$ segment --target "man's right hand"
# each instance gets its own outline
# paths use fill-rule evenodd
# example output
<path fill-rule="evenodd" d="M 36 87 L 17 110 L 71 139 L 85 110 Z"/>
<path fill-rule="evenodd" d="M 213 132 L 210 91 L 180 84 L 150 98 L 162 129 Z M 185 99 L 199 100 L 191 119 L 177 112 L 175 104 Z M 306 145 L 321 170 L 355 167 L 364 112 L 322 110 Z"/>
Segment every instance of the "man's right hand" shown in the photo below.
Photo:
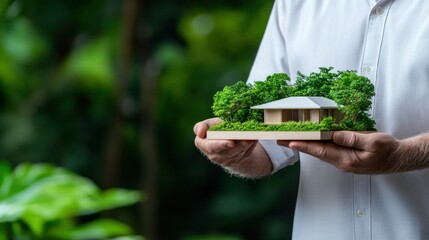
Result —
<path fill-rule="evenodd" d="M 218 118 L 211 118 L 197 123 L 194 127 L 194 132 L 196 136 L 195 141 L 195 146 L 213 162 L 221 166 L 231 172 L 240 175 L 248 177 L 259 177 L 270 174 L 272 170 L 272 165 L 265 151 L 257 141 L 253 140 L 207 140 L 206 135 L 207 131 L 211 125 L 223 122 Z"/>

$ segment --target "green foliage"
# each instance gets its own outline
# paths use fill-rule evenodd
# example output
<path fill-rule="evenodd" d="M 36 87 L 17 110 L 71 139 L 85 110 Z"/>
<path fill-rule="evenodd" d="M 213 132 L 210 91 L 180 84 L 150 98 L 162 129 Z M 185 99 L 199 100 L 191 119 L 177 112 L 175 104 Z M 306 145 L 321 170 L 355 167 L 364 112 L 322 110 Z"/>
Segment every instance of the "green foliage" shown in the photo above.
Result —
<path fill-rule="evenodd" d="M 113 86 L 114 74 L 111 62 L 112 52 L 108 50 L 114 48 L 114 43 L 108 35 L 106 37 L 94 40 L 82 45 L 72 53 L 64 63 L 62 74 L 66 80 L 74 79 L 81 87 L 90 89 L 95 88 L 111 89 Z"/>
<path fill-rule="evenodd" d="M 365 112 L 363 113 L 359 113 L 356 117 L 356 121 L 351 118 L 344 118 L 340 123 L 341 128 L 346 129 L 344 130 L 364 131 L 376 131 L 375 124 L 376 124 L 374 120 Z"/>
<path fill-rule="evenodd" d="M 286 122 L 279 125 L 268 125 L 266 129 L 269 131 L 320 131 L 321 129 L 319 124 L 317 123 L 307 121 L 305 122 L 300 122 L 288 121 L 290 122 Z"/>
<path fill-rule="evenodd" d="M 250 120 L 252 121 L 240 122 L 224 122 L 214 125 L 210 127 L 210 130 L 217 131 L 248 131 L 252 129 L 256 131 L 261 131 L 265 130 L 265 126 L 259 122 Z"/>
<path fill-rule="evenodd" d="M 250 108 L 254 101 L 250 92 L 251 87 L 245 83 L 240 81 L 235 84 L 230 86 L 226 86 L 223 91 L 217 92 L 214 96 L 214 103 L 212 107 L 215 115 L 220 117 L 224 119 L 229 122 L 244 122 L 249 116 Z"/>
<path fill-rule="evenodd" d="M 310 73 L 307 77 L 299 72 L 296 82 L 293 86 L 291 95 L 296 96 L 323 96 L 334 100 L 337 104 L 340 111 L 344 114 L 344 118 L 341 122 L 340 125 L 342 129 L 361 131 L 366 130 L 375 130 L 375 121 L 371 119 L 367 112 L 370 108 L 372 103 L 372 98 L 375 94 L 374 86 L 369 79 L 363 76 L 359 76 L 355 71 L 339 71 L 336 73 L 330 72 L 334 69 L 330 67 L 328 68 L 320 68 L 320 72 L 314 73 Z"/>
<path fill-rule="evenodd" d="M 331 73 L 332 67 L 325 68 L 321 67 L 319 72 L 313 72 L 306 76 L 299 72 L 295 83 L 292 88 L 291 96 L 318 96 L 330 98 L 330 92 L 332 85 L 334 81 L 338 75 L 337 73 Z"/>
<path fill-rule="evenodd" d="M 332 99 L 336 102 L 340 111 L 345 115 L 339 127 L 332 118 L 323 119 L 321 123 L 322 129 L 341 129 L 361 131 L 366 130 L 375 130 L 375 121 L 371 118 L 367 112 L 370 108 L 372 103 L 371 99 L 375 94 L 374 86 L 368 78 L 357 75 L 355 71 L 339 71 L 336 73 L 332 73 L 333 67 L 325 68 L 321 67 L 319 72 L 310 73 L 307 77 L 299 72 L 295 85 L 288 85 L 289 77 L 283 73 L 278 73 L 267 77 L 266 81 L 258 81 L 253 85 L 243 83 L 239 82 L 234 85 L 225 87 L 223 91 L 217 92 L 214 97 L 214 103 L 212 107 L 214 114 L 229 123 L 234 122 L 242 122 L 251 121 L 260 122 L 264 119 L 262 110 L 249 110 L 251 106 L 273 101 L 284 98 L 288 96 L 320 96 Z M 300 125 L 295 129 L 313 129 L 309 126 L 304 127 Z M 240 129 L 235 124 L 233 129 Z M 254 131 L 259 127 L 254 126 Z"/>
<path fill-rule="evenodd" d="M 287 97 L 289 95 L 290 89 L 288 82 L 290 79 L 288 75 L 284 73 L 276 73 L 267 77 L 265 81 L 256 81 L 253 85 L 252 90 L 252 94 L 256 95 L 257 99 L 255 103 L 260 104 L 276 100 Z"/>
<path fill-rule="evenodd" d="M 219 117 L 228 122 L 244 122 L 249 120 L 260 121 L 263 119 L 263 112 L 260 110 L 253 110 L 249 107 L 256 105 L 286 97 L 289 92 L 289 86 L 286 81 L 290 81 L 288 75 L 281 73 L 277 73 L 267 77 L 265 81 L 256 81 L 253 85 L 244 83 L 245 82 L 240 81 L 230 86 L 226 86 L 222 91 L 218 91 L 214 96 L 214 102 L 212 107 L 214 115 Z"/>
<path fill-rule="evenodd" d="M 252 120 L 241 123 L 239 122 L 224 122 L 215 125 L 210 128 L 211 131 L 326 131 L 341 130 L 340 126 L 336 124 L 332 118 L 328 117 L 323 120 L 319 123 L 310 122 L 308 121 L 304 122 L 300 122 L 290 121 L 280 124 L 272 125 L 266 125 L 260 122 L 254 121 Z"/>
<path fill-rule="evenodd" d="M 132 231 L 130 227 L 118 221 L 110 219 L 98 219 L 91 222 L 83 224 L 79 226 L 74 226 L 73 224 L 67 223 L 63 225 L 57 225 L 48 233 L 49 237 L 53 239 L 64 240 L 70 239 L 71 240 L 83 240 L 90 239 L 88 240 L 99 239 L 105 239 L 108 237 L 113 240 L 115 239 L 120 240 L 144 240 L 142 236 L 129 235 Z M 111 238 L 109 237 L 119 236 L 121 237 Z"/>
<path fill-rule="evenodd" d="M 247 182 L 232 178 L 208 164 L 192 143 L 195 136 L 190 130 L 195 123 L 212 115 L 210 108 L 213 94 L 225 86 L 247 77 L 272 8 L 272 1 L 258 0 L 160 1 L 141 1 L 138 25 L 131 30 L 134 34 L 128 75 L 122 78 L 120 60 L 123 53 L 120 48 L 127 24 L 123 22 L 124 4 L 131 1 L 109 0 L 77 1 L 43 0 L 22 1 L 0 0 L 0 128 L 0 157 L 12 160 L 14 165 L 24 162 L 42 162 L 53 163 L 78 173 L 100 184 L 111 178 L 104 171 L 107 153 L 112 149 L 106 149 L 108 134 L 114 126 L 113 122 L 115 106 L 122 106 L 124 126 L 118 146 L 124 146 L 117 154 L 121 160 L 114 173 L 118 178 L 117 185 L 138 188 L 141 184 L 141 170 L 146 160 L 141 158 L 141 141 L 147 142 L 149 138 L 140 132 L 143 117 L 140 110 L 143 97 L 139 91 L 149 68 L 156 79 L 156 104 L 152 105 L 156 112 L 157 162 L 158 166 L 157 193 L 157 230 L 160 239 L 179 239 L 190 234 L 200 237 L 209 236 L 238 236 L 242 239 L 288 239 L 290 235 L 299 165 L 286 169 L 267 180 Z M 108 212 L 129 221 L 134 229 L 144 234 L 141 211 L 131 211 L 127 208 Z M 95 217 L 91 215 L 68 223 L 61 221 L 61 229 L 75 228 L 77 223 Z M 126 98 L 124 102 L 116 101 L 115 90 L 124 83 Z M 150 64 L 145 66 L 144 55 L 150 57 Z M 273 225 L 282 227 L 272 233 Z M 46 224 L 52 229 L 55 222 Z M 140 39 L 148 41 L 141 45 Z M 170 146 L 167 152 L 164 146 Z"/>
<path fill-rule="evenodd" d="M 122 223 L 112 220 L 97 220 L 80 226 L 71 221 L 75 217 L 97 213 L 102 211 L 133 204 L 139 201 L 140 197 L 139 192 L 120 189 L 111 189 L 103 192 L 92 182 L 69 171 L 49 164 L 33 164 L 23 163 L 12 171 L 6 162 L 0 162 L 0 218 L 0 225 L 11 226 L 11 234 L 16 237 L 26 236 L 35 239 L 102 239 L 115 236 L 131 234 L 131 229 Z M 0 239 L 4 240 L 7 236 L 0 233 Z"/>
<path fill-rule="evenodd" d="M 330 96 L 338 105 L 339 109 L 345 116 L 341 124 L 344 128 L 352 130 L 374 130 L 375 122 L 371 119 L 367 113 L 371 106 L 372 102 L 372 98 L 375 94 L 374 86 L 368 78 L 358 75 L 353 71 L 344 71 L 339 73 L 338 77 L 336 78 L 330 91 Z"/>
<path fill-rule="evenodd" d="M 251 95 L 255 97 L 252 105 L 257 105 L 283 98 L 289 96 L 290 88 L 288 83 L 290 79 L 288 75 L 284 73 L 276 73 L 267 77 L 265 81 L 256 81 L 251 88 Z M 249 116 L 248 120 L 261 121 L 263 120 L 263 110 L 259 109 L 252 109 Z"/>
<path fill-rule="evenodd" d="M 345 130 L 340 125 L 336 124 L 335 119 L 332 117 L 326 117 L 322 119 L 319 124 L 320 128 L 320 130 L 327 130 L 332 131 L 341 130 Z"/>
<path fill-rule="evenodd" d="M 7 10 L 12 1 L 13 0 L 0 0 L 0 24 L 2 23 L 5 13 Z"/>

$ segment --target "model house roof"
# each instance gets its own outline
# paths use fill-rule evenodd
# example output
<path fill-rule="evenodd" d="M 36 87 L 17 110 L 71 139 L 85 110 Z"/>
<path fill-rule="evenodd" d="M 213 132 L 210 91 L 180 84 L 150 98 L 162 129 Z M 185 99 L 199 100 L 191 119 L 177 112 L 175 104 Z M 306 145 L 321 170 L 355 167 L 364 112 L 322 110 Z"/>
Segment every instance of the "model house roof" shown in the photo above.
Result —
<path fill-rule="evenodd" d="M 270 102 L 264 104 L 251 107 L 253 109 L 337 109 L 337 104 L 333 100 L 323 97 L 315 97 L 299 96 L 297 97 L 290 97 Z"/>

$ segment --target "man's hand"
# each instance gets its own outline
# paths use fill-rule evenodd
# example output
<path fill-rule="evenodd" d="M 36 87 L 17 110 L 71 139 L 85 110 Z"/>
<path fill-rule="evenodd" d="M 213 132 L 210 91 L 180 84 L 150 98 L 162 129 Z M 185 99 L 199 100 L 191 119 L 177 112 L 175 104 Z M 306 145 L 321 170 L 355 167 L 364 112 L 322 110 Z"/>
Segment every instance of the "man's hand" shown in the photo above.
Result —
<path fill-rule="evenodd" d="M 194 127 L 194 132 L 196 136 L 195 141 L 195 146 L 213 162 L 219 165 L 233 173 L 243 176 L 252 178 L 264 176 L 270 174 L 272 170 L 272 165 L 270 160 L 264 149 L 255 141 L 247 140 L 249 141 L 219 140 L 210 140 L 206 139 L 206 134 L 209 127 L 222 121 L 218 118 L 212 118 L 197 123 Z"/>
<path fill-rule="evenodd" d="M 407 166 L 408 162 L 403 158 L 405 153 L 405 143 L 397 139 L 390 135 L 382 133 L 368 133 L 368 134 L 344 131 L 334 133 L 333 138 L 333 142 L 328 143 L 324 142 L 310 141 L 278 141 L 278 144 L 289 147 L 314 156 L 333 165 L 343 171 L 364 174 L 375 174 L 390 173 L 410 170 L 410 166 Z"/>

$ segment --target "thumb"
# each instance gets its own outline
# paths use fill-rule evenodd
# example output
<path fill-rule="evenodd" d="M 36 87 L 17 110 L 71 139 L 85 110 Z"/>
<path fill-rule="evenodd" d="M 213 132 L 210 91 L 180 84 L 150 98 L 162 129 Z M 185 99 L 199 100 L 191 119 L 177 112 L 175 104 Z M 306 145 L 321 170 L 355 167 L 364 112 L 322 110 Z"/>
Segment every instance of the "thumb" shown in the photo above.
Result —
<path fill-rule="evenodd" d="M 196 136 L 200 137 L 201 138 L 205 138 L 207 131 L 210 127 L 214 125 L 222 122 L 223 121 L 219 118 L 212 118 L 199 122 L 195 124 L 193 130 Z"/>
<path fill-rule="evenodd" d="M 195 135 L 201 138 L 205 138 L 207 129 L 208 129 L 208 125 L 207 124 L 203 122 L 198 122 L 200 123 L 195 124 L 193 131 L 194 130 Z"/>
<path fill-rule="evenodd" d="M 358 149 L 362 149 L 365 145 L 363 134 L 349 131 L 342 131 L 334 133 L 333 138 L 333 142 L 339 145 L 346 147 L 354 148 Z"/>

